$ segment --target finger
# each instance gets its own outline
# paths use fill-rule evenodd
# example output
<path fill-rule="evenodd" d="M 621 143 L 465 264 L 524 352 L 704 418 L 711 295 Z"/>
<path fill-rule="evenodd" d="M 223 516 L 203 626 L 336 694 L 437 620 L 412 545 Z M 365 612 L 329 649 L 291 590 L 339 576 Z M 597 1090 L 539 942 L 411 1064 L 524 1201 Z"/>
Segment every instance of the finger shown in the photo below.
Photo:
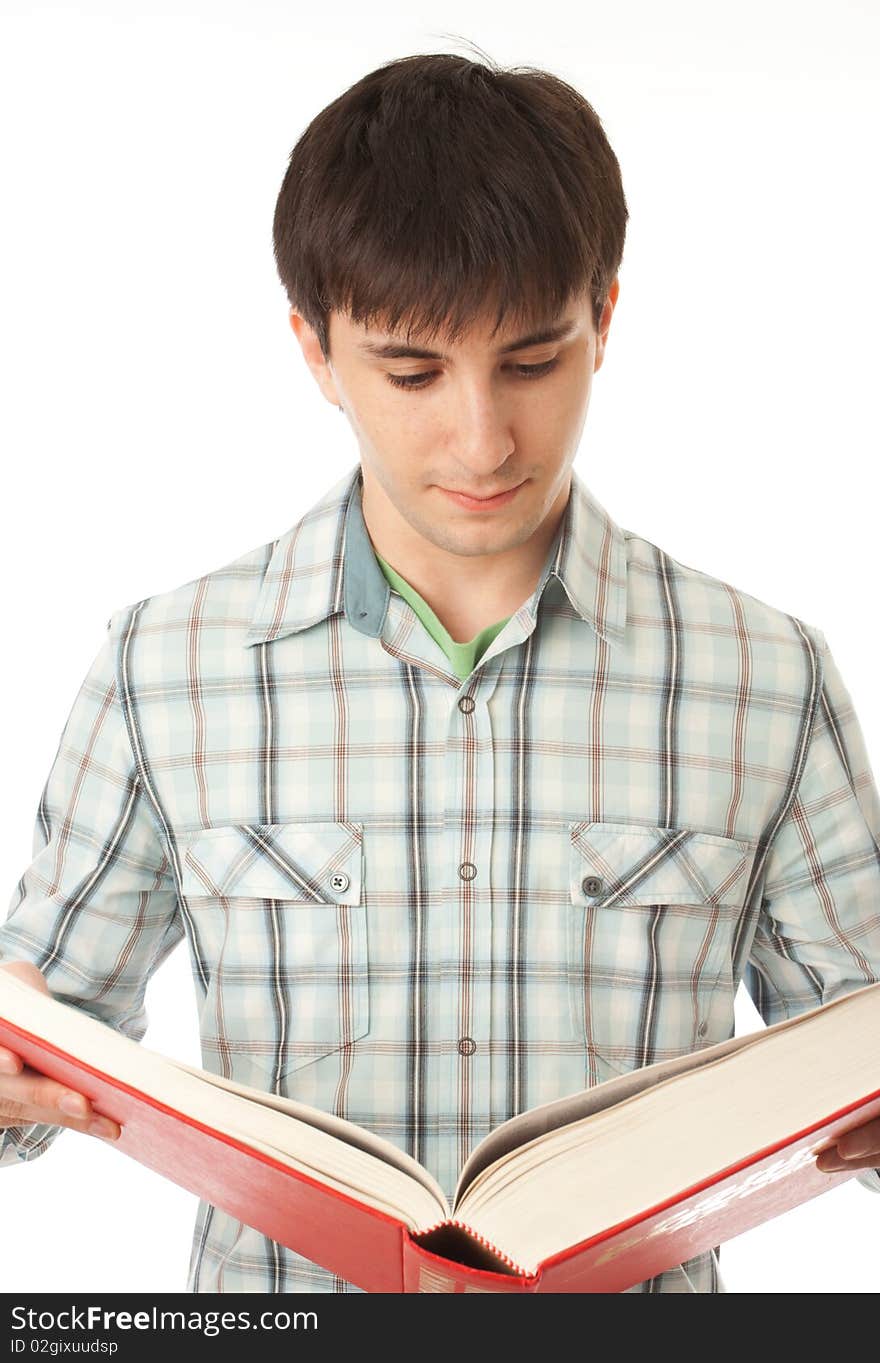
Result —
<path fill-rule="evenodd" d="M 14 1053 L 4 1048 L 0 1047 L 0 1073 L 9 1074 L 16 1074 L 20 1071 L 22 1064 L 20 1058 Z"/>
<path fill-rule="evenodd" d="M 846 1159 L 831 1163 L 817 1163 L 818 1171 L 831 1173 L 842 1172 L 855 1173 L 863 1170 L 874 1171 L 880 1169 L 876 1159 L 866 1158 L 860 1159 Z"/>
<path fill-rule="evenodd" d="M 55 1111 L 65 1125 L 69 1125 L 78 1130 L 113 1139 L 121 1133 L 118 1124 L 96 1112 L 88 1097 L 41 1075 L 37 1075 L 33 1088 L 36 1096 L 36 1105 Z"/>
<path fill-rule="evenodd" d="M 110 1140 L 118 1139 L 121 1132 L 119 1125 L 111 1119 L 91 1111 L 87 1116 L 79 1118 L 68 1116 L 59 1108 L 41 1108 L 28 1104 L 20 1104 L 14 1100 L 4 1099 L 0 1116 L 4 1125 L 21 1125 L 42 1124 L 52 1126 L 58 1126 Z"/>
<path fill-rule="evenodd" d="M 6 1079 L 0 1084 L 3 1100 L 13 1100 L 19 1104 L 38 1108 L 42 1110 L 59 1110 L 69 1116 L 84 1118 L 88 1116 L 90 1111 L 89 1100 L 84 1095 L 28 1066 L 24 1066 L 19 1073 Z"/>
<path fill-rule="evenodd" d="M 47 994 L 50 992 L 45 979 L 40 970 L 30 962 L 26 961 L 13 960 L 1 962 L 0 967 L 25 983 Z"/>
<path fill-rule="evenodd" d="M 852 1157 L 873 1156 L 880 1164 L 880 1120 L 873 1120 L 853 1128 L 837 1139 L 837 1149 L 840 1154 L 846 1157 Z"/>
<path fill-rule="evenodd" d="M 39 1117 L 27 1116 L 28 1123 L 36 1120 L 69 1126 L 75 1129 L 112 1137 L 119 1136 L 120 1128 L 114 1121 L 100 1119 L 86 1096 L 25 1066 L 22 1073 L 2 1083 L 2 1100 L 7 1115 L 24 1118 L 27 1113 L 35 1109 L 40 1113 Z M 90 1127 L 94 1119 L 96 1123 L 95 1131 Z"/>
<path fill-rule="evenodd" d="M 63 1093 L 57 1104 L 58 1110 L 75 1119 L 75 1129 L 105 1138 L 114 1139 L 120 1135 L 120 1127 L 116 1122 L 96 1112 L 84 1095 L 68 1090 Z"/>
<path fill-rule="evenodd" d="M 36 1123 L 63 1127 L 111 1140 L 117 1139 L 122 1132 L 119 1124 L 95 1110 L 83 1095 L 68 1090 L 63 1092 L 57 1103 L 44 1106 L 29 1102 L 24 1102 L 6 1092 L 0 1096 L 0 1130 L 11 1125 L 30 1125 Z"/>
<path fill-rule="evenodd" d="M 829 1147 L 818 1155 L 816 1161 L 816 1167 L 823 1172 L 835 1172 L 880 1168 L 880 1155 L 868 1155 L 861 1157 L 843 1157 L 838 1154 L 836 1147 Z"/>

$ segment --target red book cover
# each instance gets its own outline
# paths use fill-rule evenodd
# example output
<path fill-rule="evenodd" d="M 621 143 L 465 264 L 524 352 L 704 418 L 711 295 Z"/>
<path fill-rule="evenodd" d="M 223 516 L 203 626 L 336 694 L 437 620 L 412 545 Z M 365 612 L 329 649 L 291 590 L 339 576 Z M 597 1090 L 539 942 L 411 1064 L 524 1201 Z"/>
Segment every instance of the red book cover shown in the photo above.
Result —
<path fill-rule="evenodd" d="M 778 1215 L 856 1175 L 857 1169 L 830 1173 L 815 1169 L 815 1153 L 847 1130 L 880 1115 L 880 1090 L 734 1165 L 627 1220 L 547 1258 L 531 1274 L 454 1217 L 416 1234 L 402 1221 L 360 1201 L 354 1188 L 348 1196 L 92 1067 L 1 1017 L 0 1042 L 21 1056 L 25 1064 L 87 1095 L 97 1110 L 121 1124 L 121 1136 L 112 1146 L 255 1229 L 369 1292 L 619 1292 Z"/>

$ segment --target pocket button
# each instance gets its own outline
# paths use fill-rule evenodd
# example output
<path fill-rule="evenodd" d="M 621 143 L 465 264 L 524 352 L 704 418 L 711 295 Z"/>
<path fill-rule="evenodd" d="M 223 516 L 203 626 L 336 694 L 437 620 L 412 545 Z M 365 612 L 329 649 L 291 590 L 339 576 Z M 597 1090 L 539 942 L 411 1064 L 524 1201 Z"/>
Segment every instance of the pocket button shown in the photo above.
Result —
<path fill-rule="evenodd" d="M 582 883 L 582 887 L 585 894 L 590 897 L 597 897 L 603 893 L 604 883 L 601 878 L 591 876 L 583 879 Z"/>
<path fill-rule="evenodd" d="M 349 887 L 350 881 L 350 877 L 345 873 L 335 873 L 330 878 L 330 886 L 334 892 L 343 892 Z"/>

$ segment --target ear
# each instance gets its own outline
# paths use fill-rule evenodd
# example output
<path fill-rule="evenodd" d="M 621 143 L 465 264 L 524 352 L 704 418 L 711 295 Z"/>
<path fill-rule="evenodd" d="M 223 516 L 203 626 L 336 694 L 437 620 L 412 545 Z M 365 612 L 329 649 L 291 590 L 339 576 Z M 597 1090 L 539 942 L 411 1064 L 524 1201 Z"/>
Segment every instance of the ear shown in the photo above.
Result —
<path fill-rule="evenodd" d="M 599 369 L 603 361 L 611 320 L 620 291 L 619 277 L 617 275 L 610 286 L 601 317 L 597 335 L 596 356 L 594 367 L 594 372 Z"/>
<path fill-rule="evenodd" d="M 302 315 L 291 309 L 289 313 L 289 323 L 299 343 L 305 360 L 325 398 L 335 406 L 341 406 L 333 375 L 330 360 L 324 356 L 317 334 Z"/>

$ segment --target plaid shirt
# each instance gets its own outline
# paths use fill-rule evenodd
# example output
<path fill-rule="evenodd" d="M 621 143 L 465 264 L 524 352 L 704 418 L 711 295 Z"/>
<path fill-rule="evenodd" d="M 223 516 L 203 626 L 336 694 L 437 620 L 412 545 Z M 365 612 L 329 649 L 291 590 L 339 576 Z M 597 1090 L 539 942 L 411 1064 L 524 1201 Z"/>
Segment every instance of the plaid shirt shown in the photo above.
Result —
<path fill-rule="evenodd" d="M 535 592 L 513 613 L 465 680 L 380 571 L 362 515 L 359 463 L 286 533 L 214 572 L 117 611 L 69 715 L 38 809 L 33 853 L 0 932 L 0 955 L 34 960 L 55 995 L 141 1040 L 146 1030 L 145 991 L 149 976 L 184 936 L 191 956 L 205 1067 L 223 1076 L 299 1099 L 373 1129 L 424 1163 L 449 1196 L 472 1145 L 513 1114 L 617 1075 L 733 1036 L 735 992 L 742 979 L 768 1025 L 880 979 L 880 802 L 854 709 L 821 630 L 684 564 L 616 524 L 574 472 L 567 507 Z M 204 1202 L 198 1207 L 187 1288 L 192 1291 L 359 1291 Z M 726 1291 L 711 1250 L 628 1291 Z M 62 1127 L 32 1126 L 0 1134 L 0 1164 L 42 1154 Z M 880 1192 L 880 1174 L 863 1170 L 858 1181 Z"/>

